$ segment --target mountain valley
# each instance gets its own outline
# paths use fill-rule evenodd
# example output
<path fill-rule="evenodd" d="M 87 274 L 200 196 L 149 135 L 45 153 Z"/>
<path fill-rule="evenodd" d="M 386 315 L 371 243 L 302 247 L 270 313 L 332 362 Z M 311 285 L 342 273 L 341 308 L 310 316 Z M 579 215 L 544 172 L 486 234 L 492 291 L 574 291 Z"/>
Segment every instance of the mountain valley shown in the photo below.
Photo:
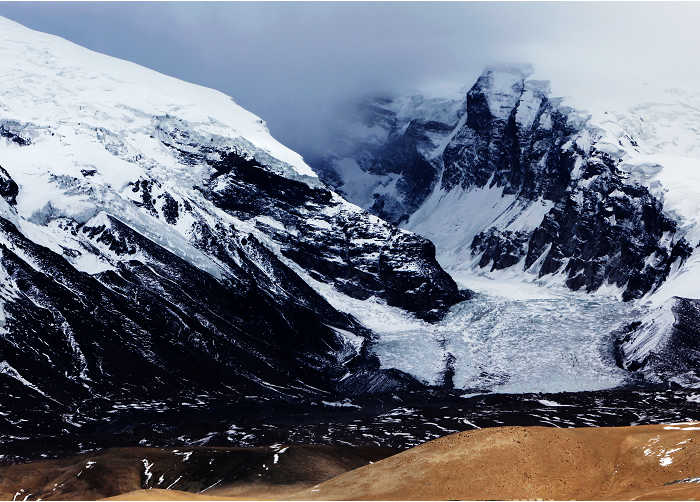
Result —
<path fill-rule="evenodd" d="M 230 96 L 89 50 L 0 17 L 0 416 L 0 461 L 4 464 L 101 453 L 108 448 L 252 448 L 265 457 L 271 445 L 320 445 L 355 448 L 346 470 L 455 432 L 504 426 L 593 427 L 700 421 L 700 254 L 699 95 L 678 90 L 624 111 L 578 109 L 551 95 L 548 82 L 533 79 L 530 65 L 489 66 L 463 96 L 385 96 L 364 100 L 324 157 L 306 160 L 274 139 L 263 120 L 236 104 Z M 148 465 L 136 464 L 142 488 L 151 488 Z"/>

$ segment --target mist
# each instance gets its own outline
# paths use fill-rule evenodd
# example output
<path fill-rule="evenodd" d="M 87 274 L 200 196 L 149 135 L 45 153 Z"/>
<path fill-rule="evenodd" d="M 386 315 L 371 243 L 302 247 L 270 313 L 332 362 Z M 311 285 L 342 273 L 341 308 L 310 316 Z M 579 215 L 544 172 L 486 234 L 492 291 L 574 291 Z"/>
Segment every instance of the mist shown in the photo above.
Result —
<path fill-rule="evenodd" d="M 370 94 L 399 94 L 419 91 L 434 95 L 453 94 L 471 85 L 488 63 L 529 62 L 535 66 L 537 78 L 551 80 L 554 94 L 616 103 L 629 97 L 631 88 L 640 85 L 700 89 L 700 65 L 696 64 L 700 45 L 700 3 L 343 3 L 0 3 L 0 14 L 37 30 L 53 33 L 94 50 L 138 63 L 170 75 L 217 89 L 231 95 L 238 103 L 264 118 L 275 137 L 308 158 L 321 155 L 332 140 L 334 125 L 343 121 L 348 103 Z"/>

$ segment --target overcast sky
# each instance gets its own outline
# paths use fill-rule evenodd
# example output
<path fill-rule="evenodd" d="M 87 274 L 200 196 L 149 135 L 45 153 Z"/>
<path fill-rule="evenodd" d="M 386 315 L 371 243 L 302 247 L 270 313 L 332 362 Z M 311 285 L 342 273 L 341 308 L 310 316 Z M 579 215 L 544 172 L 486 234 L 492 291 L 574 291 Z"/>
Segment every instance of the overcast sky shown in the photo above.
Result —
<path fill-rule="evenodd" d="M 224 91 L 243 106 L 264 118 L 275 137 L 305 155 L 322 150 L 329 121 L 341 119 L 337 105 L 365 94 L 379 92 L 406 92 L 424 88 L 436 94 L 471 85 L 486 64 L 506 62 L 532 62 L 539 78 L 551 79 L 554 93 L 586 95 L 614 101 L 629 95 L 628 86 L 639 83 L 700 89 L 700 3 L 419 3 L 181 3 L 159 4 L 131 3 L 0 3 L 0 14 L 39 30 L 59 35 L 86 47 L 153 68 L 164 73 Z"/>

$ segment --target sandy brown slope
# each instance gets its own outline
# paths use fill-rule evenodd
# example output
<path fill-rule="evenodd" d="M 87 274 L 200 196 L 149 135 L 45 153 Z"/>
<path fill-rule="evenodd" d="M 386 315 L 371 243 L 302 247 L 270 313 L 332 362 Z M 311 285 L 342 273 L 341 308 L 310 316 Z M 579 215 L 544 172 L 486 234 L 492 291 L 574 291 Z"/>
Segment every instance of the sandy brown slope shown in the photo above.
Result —
<path fill-rule="evenodd" d="M 218 496 L 247 498 L 266 497 L 281 498 L 342 473 L 388 456 L 398 451 L 390 448 L 333 446 L 289 446 L 278 445 L 272 448 L 226 448 L 204 447 L 167 448 L 112 448 L 99 453 L 13 465 L 0 465 L 0 499 L 37 500 L 93 500 L 136 491 L 145 487 L 154 488 L 145 492 L 149 498 L 181 500 L 197 496 L 203 499 L 214 499 Z M 217 495 L 217 490 L 225 489 L 225 495 Z"/>
<path fill-rule="evenodd" d="M 166 501 L 209 500 L 250 500 L 250 498 L 237 498 L 222 496 L 214 496 L 203 494 L 194 494 L 190 492 L 170 489 L 171 490 L 157 489 L 141 489 L 110 497 L 100 500 L 113 501 L 119 500 L 126 501 L 145 501 L 149 500 Z"/>
<path fill-rule="evenodd" d="M 289 448 L 270 469 L 261 468 L 261 460 L 270 468 L 270 448 L 228 449 L 197 448 L 186 465 L 169 450 L 139 448 L 110 450 L 95 458 L 88 478 L 76 475 L 75 468 L 85 464 L 86 457 L 0 468 L 0 487 L 4 498 L 10 497 L 8 480 L 23 474 L 23 481 L 38 480 L 47 488 L 59 474 L 64 478 L 60 499 L 93 498 L 121 493 L 115 500 L 268 500 L 309 499 L 313 500 L 528 499 L 581 499 L 700 500 L 700 423 L 612 428 L 561 429 L 538 427 L 507 427 L 465 432 L 448 436 L 380 460 L 388 452 L 379 450 L 310 446 Z M 161 471 L 171 480 L 182 474 L 188 480 L 169 489 L 138 490 L 143 486 L 143 469 L 133 468 L 134 460 L 145 455 L 156 465 L 150 469 L 157 477 Z M 200 494 L 202 487 L 224 473 L 225 481 Z M 201 467 L 213 457 L 219 470 L 213 474 Z M 95 470 L 99 464 L 105 468 L 101 475 Z M 53 493 L 44 492 L 42 498 L 52 498 Z"/>
<path fill-rule="evenodd" d="M 700 498 L 700 483 L 679 481 L 700 476 L 700 448 L 698 444 L 700 424 L 686 425 L 604 428 L 557 429 L 540 427 L 506 427 L 465 432 L 447 436 L 336 477 L 315 487 L 300 491 L 291 498 L 298 499 L 407 500 L 482 499 L 673 499 L 694 500 Z"/>

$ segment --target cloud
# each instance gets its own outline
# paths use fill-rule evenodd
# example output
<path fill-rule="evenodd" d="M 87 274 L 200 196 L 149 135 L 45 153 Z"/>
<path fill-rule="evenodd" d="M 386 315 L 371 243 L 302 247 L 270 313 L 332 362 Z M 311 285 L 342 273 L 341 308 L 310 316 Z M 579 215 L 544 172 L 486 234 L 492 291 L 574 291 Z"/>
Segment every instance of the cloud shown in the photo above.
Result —
<path fill-rule="evenodd" d="M 424 88 L 436 93 L 471 85 L 486 64 L 526 60 L 536 66 L 536 77 L 551 80 L 553 93 L 586 97 L 578 101 L 606 100 L 612 103 L 630 96 L 629 88 L 645 81 L 652 86 L 673 86 L 700 89 L 700 72 L 696 52 L 700 44 L 700 3 L 343 3 L 138 3 L 0 4 L 0 13 L 36 29 L 56 34 L 93 49 L 140 63 L 165 73 L 227 92 L 243 106 L 263 117 L 276 137 L 307 156 L 324 150 L 331 124 L 343 120 L 344 104 L 370 92 L 401 93 Z"/>

